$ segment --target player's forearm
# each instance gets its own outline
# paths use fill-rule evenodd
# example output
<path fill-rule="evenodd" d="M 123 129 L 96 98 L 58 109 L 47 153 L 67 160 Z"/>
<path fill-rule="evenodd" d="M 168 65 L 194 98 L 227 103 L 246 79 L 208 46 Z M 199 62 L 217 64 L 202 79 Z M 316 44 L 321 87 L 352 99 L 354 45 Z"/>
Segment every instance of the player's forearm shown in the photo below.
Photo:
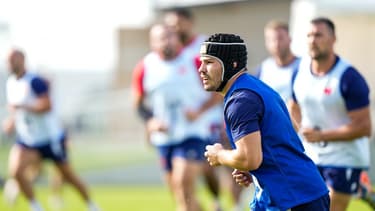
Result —
<path fill-rule="evenodd" d="M 9 135 L 14 131 L 15 127 L 15 117 L 12 115 L 3 120 L 2 125 L 2 129 L 5 134 Z"/>
<path fill-rule="evenodd" d="M 258 167 L 255 162 L 252 162 L 252 159 L 245 155 L 239 152 L 239 151 L 235 149 L 233 150 L 221 150 L 218 154 L 218 160 L 221 165 L 223 165 L 236 169 L 243 171 L 248 171 L 257 169 Z"/>
<path fill-rule="evenodd" d="M 340 126 L 336 128 L 328 129 L 322 129 L 320 135 L 320 140 L 329 141 L 351 141 L 357 138 L 367 136 L 371 136 L 372 127 L 370 111 L 369 106 L 348 112 L 348 116 L 350 120 L 350 122 L 344 125 Z"/>
<path fill-rule="evenodd" d="M 321 140 L 328 141 L 351 141 L 357 138 L 358 138 L 371 135 L 371 123 L 363 123 L 359 125 L 352 125 L 354 124 L 346 125 L 342 126 L 338 128 L 330 130 L 322 130 L 321 133 Z"/>
<path fill-rule="evenodd" d="M 291 118 L 293 122 L 292 122 L 295 129 L 296 129 L 300 128 L 301 120 L 301 112 L 299 107 L 297 103 L 292 100 L 291 99 L 288 103 L 288 110 L 290 114 L 290 118 Z"/>
<path fill-rule="evenodd" d="M 133 103 L 138 115 L 145 123 L 153 117 L 153 113 L 151 109 L 145 105 L 144 100 L 144 96 L 140 94 L 136 93 L 134 95 Z"/>
<path fill-rule="evenodd" d="M 31 112 L 38 113 L 42 113 L 47 112 L 51 110 L 51 104 L 48 102 L 35 102 L 37 103 L 30 105 L 28 105 L 20 106 L 27 110 Z"/>
<path fill-rule="evenodd" d="M 141 103 L 142 104 L 139 104 L 137 108 L 138 116 L 145 122 L 146 122 L 152 118 L 153 117 L 153 113 L 152 113 L 151 109 L 148 108 Z"/>

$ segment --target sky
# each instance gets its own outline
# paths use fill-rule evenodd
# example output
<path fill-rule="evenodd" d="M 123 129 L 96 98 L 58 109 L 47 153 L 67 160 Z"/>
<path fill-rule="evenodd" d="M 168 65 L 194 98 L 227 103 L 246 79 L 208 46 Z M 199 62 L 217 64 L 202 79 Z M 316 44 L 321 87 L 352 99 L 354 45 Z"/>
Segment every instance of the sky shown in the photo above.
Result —
<path fill-rule="evenodd" d="M 151 0 L 138 0 L 134 1 L 112 0 L 66 0 L 62 1 L 54 0 L 0 0 L 0 54 L 1 60 L 0 65 L 4 65 L 4 58 L 9 48 L 14 46 L 22 49 L 27 53 L 28 65 L 32 68 L 44 68 L 57 71 L 108 71 L 114 69 L 116 46 L 116 30 L 120 27 L 139 27 L 150 22 L 153 16 L 151 6 Z"/>

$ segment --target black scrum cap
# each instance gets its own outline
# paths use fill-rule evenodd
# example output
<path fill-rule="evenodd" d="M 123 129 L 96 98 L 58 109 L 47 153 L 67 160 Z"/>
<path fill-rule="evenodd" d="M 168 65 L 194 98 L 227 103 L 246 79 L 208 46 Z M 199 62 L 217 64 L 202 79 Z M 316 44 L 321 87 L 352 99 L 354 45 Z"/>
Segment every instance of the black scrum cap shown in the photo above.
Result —
<path fill-rule="evenodd" d="M 223 67 L 222 83 L 216 91 L 221 91 L 224 87 L 230 78 L 231 78 L 237 73 L 243 69 L 245 69 L 247 64 L 247 51 L 246 46 L 243 40 L 239 36 L 232 34 L 225 34 L 221 33 L 219 34 L 215 34 L 210 36 L 202 45 L 200 51 L 200 56 L 205 56 L 212 57 L 220 61 Z M 236 62 L 238 66 L 233 66 L 234 62 Z"/>

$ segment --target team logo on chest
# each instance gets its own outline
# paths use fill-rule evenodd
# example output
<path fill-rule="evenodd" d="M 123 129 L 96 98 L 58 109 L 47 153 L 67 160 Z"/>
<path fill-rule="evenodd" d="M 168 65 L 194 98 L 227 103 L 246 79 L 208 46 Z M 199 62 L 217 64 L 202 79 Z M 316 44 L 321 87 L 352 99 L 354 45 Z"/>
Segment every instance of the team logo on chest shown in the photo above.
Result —
<path fill-rule="evenodd" d="M 330 87 L 325 87 L 323 91 L 325 95 L 330 95 L 332 92 L 332 88 Z"/>

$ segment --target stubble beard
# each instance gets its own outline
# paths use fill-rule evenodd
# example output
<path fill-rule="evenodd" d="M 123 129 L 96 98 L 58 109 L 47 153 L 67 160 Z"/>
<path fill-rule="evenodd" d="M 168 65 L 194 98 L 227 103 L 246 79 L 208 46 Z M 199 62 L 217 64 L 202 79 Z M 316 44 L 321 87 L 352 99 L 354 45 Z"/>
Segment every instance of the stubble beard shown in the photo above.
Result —
<path fill-rule="evenodd" d="M 205 90 L 211 92 L 218 90 L 217 89 L 217 87 L 212 84 L 205 84 L 204 87 Z"/>
<path fill-rule="evenodd" d="M 173 58 L 174 58 L 175 54 L 175 52 L 172 48 L 168 47 L 167 49 L 166 47 L 163 51 L 163 55 L 165 59 L 169 60 Z"/>
<path fill-rule="evenodd" d="M 179 35 L 181 42 L 185 45 L 187 45 L 189 41 L 189 37 L 187 33 L 180 33 Z"/>
<path fill-rule="evenodd" d="M 327 59 L 328 58 L 327 54 L 319 52 L 320 53 L 316 53 L 310 54 L 312 59 L 316 61 L 323 61 Z"/>

